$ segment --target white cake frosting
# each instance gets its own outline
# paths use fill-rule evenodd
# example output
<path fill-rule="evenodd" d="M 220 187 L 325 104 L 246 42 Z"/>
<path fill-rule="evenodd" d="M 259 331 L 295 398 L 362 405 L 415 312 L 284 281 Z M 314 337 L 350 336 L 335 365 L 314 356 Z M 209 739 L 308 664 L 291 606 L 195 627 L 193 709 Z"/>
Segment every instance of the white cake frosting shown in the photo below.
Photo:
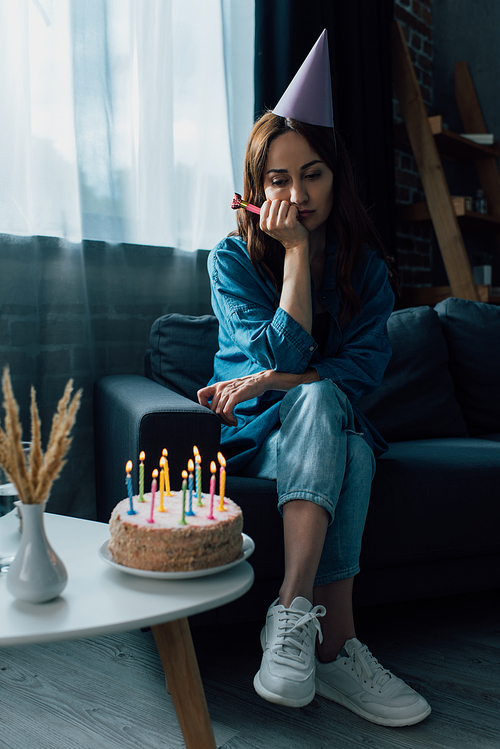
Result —
<path fill-rule="evenodd" d="M 189 506 L 187 491 L 185 504 L 186 510 L 185 525 L 180 524 L 182 513 L 182 491 L 168 497 L 164 495 L 164 512 L 159 512 L 160 495 L 156 493 L 153 523 L 149 522 L 151 515 L 151 493 L 144 494 L 144 502 L 139 502 L 137 495 L 133 500 L 133 508 L 137 514 L 129 515 L 130 499 L 124 499 L 114 508 L 110 520 L 110 534 L 109 549 L 114 561 L 125 566 L 154 571 L 186 571 L 211 568 L 232 562 L 241 555 L 243 519 L 241 509 L 230 499 L 224 497 L 224 510 L 219 510 L 219 497 L 215 495 L 213 505 L 213 519 L 209 519 L 210 509 L 210 496 L 202 493 L 202 506 L 198 506 L 196 492 L 192 497 L 192 510 L 195 514 L 191 516 L 187 514 Z"/>

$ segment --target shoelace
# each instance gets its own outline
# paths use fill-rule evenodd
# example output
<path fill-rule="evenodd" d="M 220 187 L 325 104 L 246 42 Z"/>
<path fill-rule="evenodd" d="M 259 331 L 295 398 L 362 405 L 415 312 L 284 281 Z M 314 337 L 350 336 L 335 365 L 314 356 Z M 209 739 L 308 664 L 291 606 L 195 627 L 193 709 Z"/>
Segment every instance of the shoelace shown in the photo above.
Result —
<path fill-rule="evenodd" d="M 317 617 L 323 617 L 326 613 L 325 607 L 318 605 L 306 613 L 301 616 L 298 620 L 294 621 L 298 613 L 289 609 L 284 609 L 280 618 L 280 622 L 284 622 L 278 627 L 279 633 L 277 636 L 281 641 L 274 646 L 273 650 L 278 653 L 281 657 L 304 662 L 303 653 L 307 652 L 308 646 L 305 642 L 308 635 L 313 636 L 315 629 L 318 635 L 319 642 L 322 642 L 323 638 L 320 624 Z M 307 626 L 310 622 L 314 625 L 313 634 Z"/>
<path fill-rule="evenodd" d="M 361 648 L 356 648 L 352 654 L 353 661 L 358 677 L 363 673 L 370 680 L 376 685 L 382 688 L 387 685 L 392 677 L 391 672 L 382 666 L 369 650 L 364 644 Z"/>

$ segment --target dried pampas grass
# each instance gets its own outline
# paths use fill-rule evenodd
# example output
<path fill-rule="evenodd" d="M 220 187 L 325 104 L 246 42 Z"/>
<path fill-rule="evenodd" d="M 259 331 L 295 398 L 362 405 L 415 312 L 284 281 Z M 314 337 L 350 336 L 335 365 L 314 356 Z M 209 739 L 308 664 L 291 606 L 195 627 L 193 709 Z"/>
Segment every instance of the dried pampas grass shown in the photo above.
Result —
<path fill-rule="evenodd" d="M 53 418 L 51 431 L 46 451 L 43 453 L 41 443 L 41 424 L 37 407 L 35 389 L 31 387 L 31 447 L 27 464 L 22 447 L 22 429 L 19 419 L 19 409 L 13 393 L 9 370 L 8 366 L 3 371 L 2 386 L 4 399 L 5 419 L 4 429 L 0 428 L 0 463 L 9 479 L 15 486 L 20 500 L 25 504 L 43 503 L 48 498 L 53 483 L 58 477 L 66 462 L 65 457 L 73 440 L 69 435 L 74 424 L 81 400 L 82 390 L 78 391 L 71 399 L 73 380 L 68 381 Z"/>

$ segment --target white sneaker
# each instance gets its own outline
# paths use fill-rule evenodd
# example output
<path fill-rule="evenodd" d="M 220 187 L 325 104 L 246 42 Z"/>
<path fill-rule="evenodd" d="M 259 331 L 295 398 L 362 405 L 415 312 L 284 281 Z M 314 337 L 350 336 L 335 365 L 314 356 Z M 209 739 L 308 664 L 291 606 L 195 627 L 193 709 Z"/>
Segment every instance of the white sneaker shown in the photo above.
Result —
<path fill-rule="evenodd" d="M 296 597 L 288 607 L 279 604 L 277 599 L 270 607 L 267 614 L 266 623 L 261 633 L 261 642 L 263 653 L 260 669 L 254 679 L 254 688 L 259 695 L 270 702 L 292 707 L 301 707 L 311 702 L 315 695 L 315 654 L 316 634 L 322 642 L 321 628 L 317 617 L 325 616 L 326 611 L 323 606 L 312 607 L 311 603 L 303 597 Z"/>
<path fill-rule="evenodd" d="M 340 655 L 335 661 L 325 664 L 317 662 L 316 671 L 316 692 L 342 705 L 371 722 L 387 726 L 401 726 L 412 725 L 425 719 L 431 713 L 431 708 L 425 699 L 403 681 L 381 666 L 365 645 L 354 637 L 346 642 Z"/>

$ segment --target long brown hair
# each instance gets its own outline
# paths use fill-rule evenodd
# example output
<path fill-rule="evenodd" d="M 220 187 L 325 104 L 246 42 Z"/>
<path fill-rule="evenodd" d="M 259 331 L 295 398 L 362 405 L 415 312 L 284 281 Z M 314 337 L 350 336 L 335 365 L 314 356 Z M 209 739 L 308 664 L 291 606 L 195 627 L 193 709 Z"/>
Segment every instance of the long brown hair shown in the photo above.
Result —
<path fill-rule="evenodd" d="M 358 197 L 352 166 L 346 149 L 339 135 L 329 128 L 307 124 L 266 112 L 255 124 L 250 134 L 245 156 L 243 190 L 243 199 L 259 206 L 265 201 L 263 179 L 269 148 L 273 140 L 289 131 L 293 131 L 304 137 L 311 147 L 334 173 L 334 202 L 329 221 L 334 227 L 339 239 L 335 259 L 336 291 L 340 300 L 339 324 L 347 323 L 362 307 L 361 300 L 354 290 L 352 283 L 353 272 L 363 258 L 366 244 L 377 249 L 388 266 L 392 285 L 397 291 L 398 283 L 397 276 L 377 231 Z M 239 209 L 237 217 L 238 231 L 234 232 L 246 241 L 250 259 L 257 273 L 261 274 L 261 268 L 272 281 L 277 292 L 282 288 L 285 250 L 281 244 L 260 229 L 258 215 Z"/>

